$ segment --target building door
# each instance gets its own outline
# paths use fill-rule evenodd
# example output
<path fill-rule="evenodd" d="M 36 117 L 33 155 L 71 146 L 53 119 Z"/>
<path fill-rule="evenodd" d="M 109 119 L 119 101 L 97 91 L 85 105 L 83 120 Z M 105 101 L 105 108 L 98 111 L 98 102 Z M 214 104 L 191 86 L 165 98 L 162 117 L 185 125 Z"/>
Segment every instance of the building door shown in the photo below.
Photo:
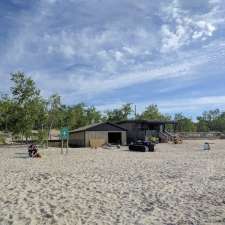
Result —
<path fill-rule="evenodd" d="M 119 145 L 117 144 L 121 145 L 122 141 L 122 133 L 120 132 L 109 132 L 108 135 L 108 143 L 113 144 Z"/>

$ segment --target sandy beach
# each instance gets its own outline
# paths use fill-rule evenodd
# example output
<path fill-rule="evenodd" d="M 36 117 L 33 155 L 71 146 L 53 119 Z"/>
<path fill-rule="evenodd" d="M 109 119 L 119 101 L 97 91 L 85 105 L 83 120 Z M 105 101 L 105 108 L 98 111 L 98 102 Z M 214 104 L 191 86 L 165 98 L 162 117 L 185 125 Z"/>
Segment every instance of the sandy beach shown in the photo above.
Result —
<path fill-rule="evenodd" d="M 206 225 L 210 224 L 217 225 L 225 224 L 225 140 L 216 140 L 212 146 L 212 151 L 202 151 L 204 141 L 185 141 L 182 145 L 166 144 L 157 144 L 155 153 L 129 152 L 125 147 L 119 150 L 70 149 L 67 155 L 60 155 L 60 149 L 54 148 L 44 149 L 39 152 L 44 156 L 40 159 L 32 159 L 27 157 L 27 147 L 0 147 L 0 225 L 45 225 L 54 224 L 58 225 L 95 224 L 138 224 L 159 225 L 163 224 L 172 225 L 178 224 L 183 225 L 187 224 Z"/>

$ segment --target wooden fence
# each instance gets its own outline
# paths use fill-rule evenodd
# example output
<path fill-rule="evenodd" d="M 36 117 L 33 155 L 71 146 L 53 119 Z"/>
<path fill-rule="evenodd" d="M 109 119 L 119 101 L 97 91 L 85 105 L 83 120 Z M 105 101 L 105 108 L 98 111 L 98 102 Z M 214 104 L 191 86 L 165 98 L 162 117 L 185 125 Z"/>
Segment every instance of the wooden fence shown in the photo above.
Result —
<path fill-rule="evenodd" d="M 224 139 L 225 137 L 225 135 L 223 133 L 219 132 L 179 132 L 175 133 L 177 134 L 181 137 L 183 138 L 181 139 Z"/>

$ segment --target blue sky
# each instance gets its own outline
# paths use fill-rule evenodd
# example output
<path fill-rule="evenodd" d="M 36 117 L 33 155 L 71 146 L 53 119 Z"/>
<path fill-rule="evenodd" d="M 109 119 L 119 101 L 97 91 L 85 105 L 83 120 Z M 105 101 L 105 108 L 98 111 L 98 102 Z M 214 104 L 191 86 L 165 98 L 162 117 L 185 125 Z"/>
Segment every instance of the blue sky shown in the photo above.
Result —
<path fill-rule="evenodd" d="M 23 71 L 35 80 L 42 93 L 46 97 L 56 92 L 61 95 L 64 103 L 69 104 L 75 104 L 82 101 L 89 105 L 93 105 L 102 110 L 117 107 L 127 102 L 136 104 L 139 112 L 144 110 L 145 106 L 152 104 L 157 104 L 162 112 L 172 114 L 176 112 L 182 112 L 193 118 L 205 110 L 217 108 L 225 110 L 225 7 L 224 0 L 137 0 L 0 0 L 0 91 L 5 92 L 10 88 L 9 74 L 18 70 Z"/>

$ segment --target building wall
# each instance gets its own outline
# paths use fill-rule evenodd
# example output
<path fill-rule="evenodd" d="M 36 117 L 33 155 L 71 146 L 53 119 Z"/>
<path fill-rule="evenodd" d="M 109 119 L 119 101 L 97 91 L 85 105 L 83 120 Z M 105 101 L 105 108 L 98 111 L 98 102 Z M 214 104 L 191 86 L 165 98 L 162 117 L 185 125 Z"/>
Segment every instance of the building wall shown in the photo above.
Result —
<path fill-rule="evenodd" d="M 85 146 L 85 131 L 81 131 L 81 132 L 74 133 L 70 133 L 69 140 L 69 145 L 74 146 L 78 146 L 82 147 Z"/>
<path fill-rule="evenodd" d="M 124 123 L 119 123 L 120 126 L 126 129 L 127 129 L 127 143 L 129 144 L 138 140 L 145 140 L 146 138 L 147 137 L 152 135 L 158 137 L 159 137 L 159 131 L 163 131 L 164 130 L 164 126 L 162 123 L 161 125 L 157 124 L 151 124 L 140 122 L 133 123 L 135 122 L 122 122 Z"/>
<path fill-rule="evenodd" d="M 141 130 L 140 124 L 134 123 L 121 123 L 123 124 L 118 124 L 121 126 L 126 129 L 127 129 L 127 144 L 131 144 L 130 143 L 135 141 L 138 140 L 144 140 L 145 138 L 145 131 L 143 130 Z"/>
<path fill-rule="evenodd" d="M 90 139 L 103 139 L 105 142 L 106 144 L 108 141 L 108 132 L 106 131 L 86 131 L 85 136 L 85 145 L 86 147 L 90 146 Z"/>
<path fill-rule="evenodd" d="M 122 145 L 127 145 L 127 131 L 123 131 L 121 132 L 122 134 Z"/>
<path fill-rule="evenodd" d="M 108 133 L 111 132 L 109 133 L 115 132 L 119 132 L 123 135 L 121 135 L 122 139 L 122 145 L 126 145 L 127 143 L 126 131 L 87 131 L 85 133 L 85 146 L 90 146 L 90 139 L 103 139 L 105 143 L 108 143 Z"/>

